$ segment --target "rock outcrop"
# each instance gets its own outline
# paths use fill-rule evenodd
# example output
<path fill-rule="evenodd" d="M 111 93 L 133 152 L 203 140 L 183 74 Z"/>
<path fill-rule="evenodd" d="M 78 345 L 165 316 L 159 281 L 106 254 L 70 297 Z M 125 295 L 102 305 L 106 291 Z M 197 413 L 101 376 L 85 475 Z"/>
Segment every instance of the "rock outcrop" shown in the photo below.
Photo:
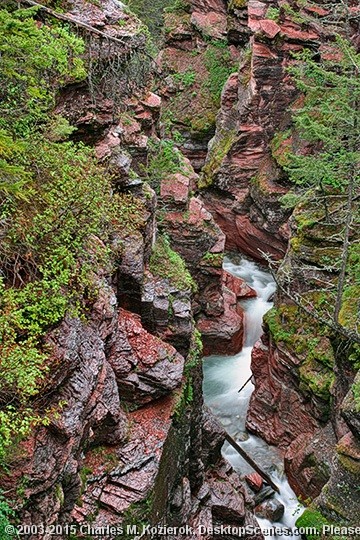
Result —
<path fill-rule="evenodd" d="M 134 525 L 142 532 L 142 523 L 156 526 L 160 523 L 177 526 L 188 524 L 198 538 L 216 538 L 211 530 L 214 525 L 257 526 L 252 510 L 255 503 L 247 494 L 238 476 L 221 456 L 224 433 L 204 407 L 202 395 L 201 339 L 194 325 L 203 326 L 205 349 L 211 349 L 216 338 L 219 352 L 232 354 L 241 348 L 243 331 L 239 299 L 254 294 L 241 280 L 225 274 L 222 269 L 225 237 L 202 201 L 194 195 L 197 176 L 188 161 L 185 174 L 170 174 L 163 179 L 158 195 L 142 178 L 149 153 L 148 137 L 157 137 L 162 98 L 150 91 L 150 80 L 144 73 L 131 96 L 128 91 L 128 70 L 121 71 L 119 94 L 112 95 L 106 84 L 92 88 L 98 69 L 106 70 L 116 56 L 120 63 L 121 47 L 111 45 L 105 50 L 95 36 L 87 45 L 95 63 L 91 84 L 67 87 L 58 96 L 56 110 L 78 129 L 71 137 L 94 146 L 98 160 L 112 173 L 114 194 L 124 202 L 126 216 L 118 216 L 119 226 L 109 240 L 111 263 L 110 268 L 94 268 L 97 296 L 88 300 L 86 313 L 81 319 L 68 316 L 47 334 L 46 342 L 52 353 L 52 361 L 39 408 L 48 412 L 47 421 L 34 427 L 30 436 L 19 444 L 19 451 L 1 477 L 0 486 L 16 502 L 19 519 L 26 524 L 41 525 L 71 524 L 81 538 L 87 527 L 116 527 L 105 535 L 109 540 L 117 538 L 116 528 Z M 120 2 L 107 0 L 100 5 L 75 0 L 68 3 L 69 15 L 122 41 L 124 62 L 143 53 L 146 47 L 146 36 L 138 19 L 125 12 Z M 155 265 L 153 255 L 160 237 L 169 255 Z M 180 260 L 186 279 L 176 279 L 176 265 Z M 201 17 L 195 16 L 199 28 L 205 24 Z M 191 277 L 184 263 L 171 247 L 183 257 L 190 271 Z M 36 540 L 40 535 L 30 533 L 27 538 Z M 249 535 L 255 540 L 262 535 Z"/>
<path fill-rule="evenodd" d="M 292 53 L 297 52 L 305 46 L 319 47 L 323 41 L 329 37 L 329 30 L 321 25 L 321 18 L 328 13 L 324 10 L 311 14 L 294 16 L 298 8 L 295 1 L 286 5 L 282 2 L 259 2 L 250 0 L 247 4 L 247 32 L 251 32 L 248 49 L 243 55 L 237 74 L 231 75 L 222 92 L 221 110 L 217 118 L 215 137 L 210 141 L 209 150 L 200 183 L 203 200 L 226 235 L 228 248 L 239 249 L 257 260 L 263 260 L 263 251 L 278 260 L 285 255 L 289 233 L 286 223 L 289 215 L 282 207 L 280 200 L 288 188 L 285 175 L 279 166 L 276 154 L 279 136 L 289 128 L 292 108 L 298 94 L 287 70 L 292 61 Z M 243 12 L 239 13 L 234 1 L 235 18 L 243 21 Z"/>

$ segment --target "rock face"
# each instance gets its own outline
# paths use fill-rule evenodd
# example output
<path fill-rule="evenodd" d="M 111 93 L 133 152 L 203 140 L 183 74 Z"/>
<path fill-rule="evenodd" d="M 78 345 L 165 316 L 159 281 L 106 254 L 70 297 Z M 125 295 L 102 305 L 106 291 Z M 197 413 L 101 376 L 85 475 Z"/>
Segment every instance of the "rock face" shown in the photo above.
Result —
<path fill-rule="evenodd" d="M 248 55 L 243 55 L 237 74 L 231 75 L 222 92 L 221 110 L 217 118 L 215 136 L 211 141 L 200 183 L 204 202 L 226 235 L 228 248 L 239 249 L 257 260 L 263 260 L 262 251 L 279 260 L 285 254 L 289 232 L 286 226 L 288 215 L 282 208 L 279 200 L 287 191 L 286 177 L 278 165 L 277 147 L 279 134 L 285 133 L 290 124 L 291 108 L 297 96 L 297 92 L 286 69 L 291 63 L 291 54 L 308 45 L 319 46 L 328 35 L 328 31 L 321 26 L 322 11 L 306 25 L 290 13 L 299 9 L 294 2 L 289 2 L 289 10 L 284 10 L 282 2 L 261 2 L 250 0 L 247 4 L 247 31 L 241 26 L 243 39 L 251 32 Z M 235 7 L 234 18 L 243 22 L 243 15 Z"/>
<path fill-rule="evenodd" d="M 168 236 L 172 247 L 183 257 L 191 274 L 197 285 L 192 304 L 193 312 L 196 318 L 197 328 L 201 331 L 205 354 L 223 351 L 223 353 L 231 355 L 241 351 L 243 339 L 243 314 L 240 304 L 240 299 L 256 294 L 241 279 L 230 275 L 223 270 L 222 266 L 225 243 L 225 238 L 223 233 L 200 199 L 192 195 L 191 188 L 195 186 L 198 176 L 194 171 L 188 159 L 184 159 L 183 173 L 178 173 L 167 176 L 161 181 L 159 205 L 162 218 L 161 227 Z M 164 305 L 166 311 L 169 305 Z"/>
<path fill-rule="evenodd" d="M 275 522 L 279 522 L 283 516 L 285 508 L 283 504 L 279 501 L 275 499 L 265 501 L 256 507 L 256 511 L 257 515 L 270 521 Z"/>
<path fill-rule="evenodd" d="M 176 526 L 186 523 L 194 527 L 197 537 L 213 539 L 215 534 L 198 532 L 200 526 L 209 532 L 214 525 L 258 526 L 252 512 L 254 504 L 247 494 L 238 476 L 220 455 L 225 433 L 204 406 L 202 396 L 201 341 L 194 325 L 204 325 L 204 344 L 207 351 L 218 338 L 220 352 L 235 353 L 241 348 L 243 329 L 239 299 L 255 294 L 242 281 L 223 272 L 222 265 L 225 237 L 202 201 L 194 195 L 196 174 L 188 161 L 186 174 L 170 175 L 161 183 L 159 197 L 139 176 L 148 154 L 148 138 L 157 134 L 162 99 L 143 82 L 137 86 L 136 97 L 130 97 L 122 87 L 126 111 L 119 110 L 105 88 L 97 88 L 94 96 L 88 86 L 65 88 L 58 97 L 56 112 L 65 116 L 77 129 L 73 137 L 94 146 L 98 159 L 112 172 L 116 196 L 124 198 L 131 210 L 129 218 L 109 240 L 112 254 L 112 268 L 96 268 L 97 298 L 89 300 L 87 312 L 82 319 L 66 318 L 48 334 L 47 341 L 52 351 L 52 364 L 41 400 L 41 407 L 49 411 L 49 425 L 34 426 L 31 437 L 21 442 L 19 452 L 0 479 L 0 488 L 17 501 L 20 521 L 27 524 L 70 524 L 77 528 L 91 524 L 95 527 L 167 523 Z M 118 38 L 123 37 L 126 58 L 142 51 L 145 37 L 137 28 L 138 21 L 124 11 L 120 2 L 109 0 L 97 4 L 75 0 L 68 3 L 72 15 Z M 160 233 L 166 233 L 172 247 L 183 256 L 197 286 L 180 285 L 172 278 L 157 274 L 151 264 L 154 245 Z M 110 46 L 105 54 L 99 43 L 99 67 L 106 69 L 117 51 Z M 219 11 L 219 31 L 225 10 Z M 117 535 L 110 532 L 105 538 L 115 540 Z M 37 534 L 28 534 L 29 540 L 37 540 Z M 165 257 L 161 264 L 166 268 L 170 262 Z M 206 23 L 198 16 L 199 27 Z"/>
<path fill-rule="evenodd" d="M 195 170 L 199 172 L 205 162 L 208 143 L 215 133 L 215 122 L 220 103 L 221 88 L 228 74 L 236 70 L 239 58 L 238 39 L 235 31 L 233 35 L 232 43 L 228 46 L 229 29 L 236 25 L 234 18 L 230 16 L 228 6 L 221 0 L 206 2 L 200 0 L 186 2 L 165 14 L 165 45 L 158 58 L 158 66 L 162 76 L 158 91 L 163 98 L 162 126 L 165 134 L 178 140 L 181 150 L 190 160 Z"/>
<path fill-rule="evenodd" d="M 117 298 L 120 294 L 110 286 L 110 276 L 105 273 L 99 281 L 98 296 L 86 321 L 67 319 L 49 334 L 48 341 L 52 347 L 55 367 L 48 382 L 47 406 L 58 411 L 52 418 L 49 426 L 35 429 L 33 435 L 21 444 L 21 451 L 12 464 L 8 474 L 2 476 L 1 485 L 14 498 L 21 476 L 26 475 L 24 494 L 27 501 L 20 512 L 23 523 L 40 524 L 70 523 L 77 527 L 86 526 L 90 521 L 94 527 L 138 525 L 143 522 L 154 525 L 163 519 L 168 525 L 186 523 L 195 528 L 209 529 L 216 524 L 256 524 L 251 512 L 252 502 L 248 499 L 238 476 L 222 458 L 220 453 L 225 434 L 208 411 L 203 412 L 202 389 L 201 348 L 193 329 L 191 309 L 177 308 L 174 300 L 174 312 L 190 330 L 177 336 L 187 354 L 185 359 L 173 346 L 147 331 L 143 326 L 140 315 L 119 307 Z M 153 326 L 158 328 L 158 314 L 154 312 Z M 121 271 L 115 284 L 121 288 Z M 182 293 L 173 286 L 171 294 Z M 109 532 L 108 539 L 115 539 L 116 535 Z M 159 296 L 162 283 L 157 282 Z M 164 295 L 169 294 L 165 283 Z"/>

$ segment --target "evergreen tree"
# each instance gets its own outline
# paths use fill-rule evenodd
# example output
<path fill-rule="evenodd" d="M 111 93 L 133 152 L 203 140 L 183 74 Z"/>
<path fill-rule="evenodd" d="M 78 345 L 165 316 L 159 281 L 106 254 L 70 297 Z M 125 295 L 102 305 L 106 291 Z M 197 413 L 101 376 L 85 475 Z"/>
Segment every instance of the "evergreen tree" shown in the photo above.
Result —
<path fill-rule="evenodd" d="M 298 186 L 309 188 L 316 188 L 322 199 L 326 222 L 331 220 L 327 199 L 331 196 L 338 195 L 343 204 L 341 221 L 338 225 L 342 238 L 341 260 L 338 269 L 339 275 L 332 319 L 335 327 L 340 324 L 340 316 L 349 270 L 349 256 L 352 248 L 356 249 L 355 229 L 357 220 L 355 200 L 359 194 L 360 172 L 360 57 L 347 39 L 339 37 L 333 45 L 332 59 L 318 62 L 311 51 L 305 51 L 295 56 L 296 62 L 290 70 L 296 80 L 297 85 L 305 97 L 302 107 L 295 112 L 294 119 L 295 125 L 302 138 L 310 143 L 312 150 L 310 154 L 290 154 L 286 168 L 292 181 Z M 359 270 L 351 273 L 352 279 L 358 275 Z"/>

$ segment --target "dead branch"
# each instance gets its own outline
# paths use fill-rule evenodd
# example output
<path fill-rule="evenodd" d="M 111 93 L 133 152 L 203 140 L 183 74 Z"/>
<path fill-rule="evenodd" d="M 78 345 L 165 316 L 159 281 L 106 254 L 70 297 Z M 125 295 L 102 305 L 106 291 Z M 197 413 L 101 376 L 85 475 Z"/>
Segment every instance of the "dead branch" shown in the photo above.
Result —
<path fill-rule="evenodd" d="M 64 21 L 69 22 L 77 26 L 85 29 L 89 32 L 95 34 L 119 44 L 124 46 L 125 40 L 119 39 L 112 36 L 95 28 L 72 16 L 60 13 L 57 12 L 33 0 L 19 0 L 20 2 L 36 7 L 45 12 L 56 18 Z"/>
<path fill-rule="evenodd" d="M 360 344 L 360 337 L 356 332 L 346 328 L 336 321 L 324 318 L 315 307 L 315 306 L 299 295 L 292 291 L 290 291 L 284 287 L 277 277 L 277 275 L 274 269 L 273 262 L 270 256 L 262 251 L 262 255 L 266 260 L 268 262 L 270 271 L 279 291 L 281 292 L 298 307 L 304 312 L 318 322 L 324 325 L 335 333 L 353 342 Z"/>

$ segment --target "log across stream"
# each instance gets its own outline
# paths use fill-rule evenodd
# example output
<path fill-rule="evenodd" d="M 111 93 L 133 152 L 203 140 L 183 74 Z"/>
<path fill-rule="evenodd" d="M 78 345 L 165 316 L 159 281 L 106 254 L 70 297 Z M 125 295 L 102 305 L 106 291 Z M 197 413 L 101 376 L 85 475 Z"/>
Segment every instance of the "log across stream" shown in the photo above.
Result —
<path fill-rule="evenodd" d="M 283 458 L 281 453 L 277 448 L 269 446 L 265 441 L 247 432 L 245 425 L 246 415 L 253 386 L 251 382 L 243 386 L 251 375 L 250 365 L 252 348 L 262 333 L 262 322 L 263 316 L 272 306 L 270 299 L 275 291 L 275 284 L 270 274 L 252 262 L 237 256 L 231 259 L 225 258 L 224 269 L 233 274 L 245 280 L 257 293 L 257 297 L 244 301 L 243 306 L 245 313 L 245 329 L 244 346 L 241 352 L 234 356 L 209 356 L 204 361 L 204 395 L 205 401 L 229 434 L 236 442 L 272 479 L 280 489 L 280 493 L 273 496 L 285 506 L 284 516 L 277 522 L 271 522 L 266 519 L 258 517 L 259 524 L 263 529 L 277 526 L 281 528 L 294 528 L 296 520 L 302 512 L 302 508 L 288 483 L 284 473 Z M 250 465 L 240 456 L 238 451 L 226 441 L 223 448 L 223 454 L 241 476 L 254 472 Z M 275 536 L 267 536 L 267 538 L 281 539 L 282 535 Z M 292 538 L 287 535 L 282 538 Z"/>

